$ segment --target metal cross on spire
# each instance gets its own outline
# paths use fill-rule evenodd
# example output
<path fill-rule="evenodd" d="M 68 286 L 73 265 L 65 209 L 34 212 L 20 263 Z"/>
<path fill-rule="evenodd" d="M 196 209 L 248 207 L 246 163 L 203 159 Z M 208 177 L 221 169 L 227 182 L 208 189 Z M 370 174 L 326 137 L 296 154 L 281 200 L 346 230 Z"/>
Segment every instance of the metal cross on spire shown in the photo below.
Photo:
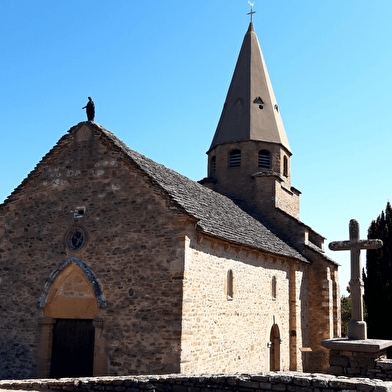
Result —
<path fill-rule="evenodd" d="M 251 10 L 248 14 L 247 12 L 247 15 L 250 15 L 250 23 L 252 23 L 252 18 L 254 13 L 256 13 L 256 11 L 253 11 L 254 1 L 252 4 L 249 0 L 248 2 L 249 6 L 250 4 Z"/>
<path fill-rule="evenodd" d="M 349 339 L 363 340 L 367 338 L 366 329 L 366 323 L 363 318 L 363 297 L 362 299 L 363 282 L 361 278 L 361 274 L 360 253 L 361 249 L 376 249 L 383 246 L 382 240 L 376 239 L 360 240 L 359 231 L 359 222 L 352 218 L 349 225 L 349 231 L 350 237 L 349 241 L 334 241 L 329 244 L 329 248 L 334 251 L 346 250 L 350 250 L 351 254 L 351 277 L 350 284 L 352 304 L 352 309 L 351 320 L 348 326 L 348 335 Z"/>

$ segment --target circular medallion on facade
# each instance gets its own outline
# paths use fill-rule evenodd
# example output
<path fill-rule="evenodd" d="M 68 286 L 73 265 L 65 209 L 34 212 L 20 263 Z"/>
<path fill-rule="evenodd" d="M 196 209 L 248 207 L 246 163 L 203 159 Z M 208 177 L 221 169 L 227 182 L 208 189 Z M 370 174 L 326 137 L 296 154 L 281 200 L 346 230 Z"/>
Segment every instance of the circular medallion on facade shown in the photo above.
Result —
<path fill-rule="evenodd" d="M 66 238 L 66 246 L 72 251 L 76 251 L 82 248 L 85 242 L 86 237 L 85 233 L 82 229 L 78 227 L 74 227 L 67 233 Z"/>

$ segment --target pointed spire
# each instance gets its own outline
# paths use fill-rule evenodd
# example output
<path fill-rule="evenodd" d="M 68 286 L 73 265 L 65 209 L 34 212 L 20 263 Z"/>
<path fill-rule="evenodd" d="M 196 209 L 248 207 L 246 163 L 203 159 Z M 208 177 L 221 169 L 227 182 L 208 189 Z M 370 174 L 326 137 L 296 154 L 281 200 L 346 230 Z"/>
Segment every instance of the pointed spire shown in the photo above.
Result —
<path fill-rule="evenodd" d="M 291 155 L 288 141 L 267 70 L 252 21 L 244 38 L 222 113 L 211 145 L 210 150 L 219 144 L 248 140 L 254 140 L 282 144 Z"/>

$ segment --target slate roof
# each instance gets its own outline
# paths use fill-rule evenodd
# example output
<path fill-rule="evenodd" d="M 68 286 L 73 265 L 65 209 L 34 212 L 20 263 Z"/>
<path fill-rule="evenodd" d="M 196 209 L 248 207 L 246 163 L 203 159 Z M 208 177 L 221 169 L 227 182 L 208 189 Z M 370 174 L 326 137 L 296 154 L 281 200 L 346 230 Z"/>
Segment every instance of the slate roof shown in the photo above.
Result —
<path fill-rule="evenodd" d="M 95 123 L 89 123 L 97 130 L 107 137 L 109 141 L 129 157 L 144 172 L 148 175 L 150 179 L 164 189 L 170 198 L 183 208 L 186 213 L 198 220 L 197 225 L 198 229 L 208 234 L 241 244 L 253 247 L 278 255 L 297 259 L 303 262 L 310 263 L 300 253 L 274 234 L 259 221 L 255 219 L 240 208 L 230 199 L 154 161 L 131 149 L 110 131 Z"/>
<path fill-rule="evenodd" d="M 283 145 L 291 156 L 289 144 L 267 69 L 256 33 L 255 33 L 252 21 L 244 38 L 219 122 L 209 152 L 219 144 L 230 143 L 245 140 L 258 140 Z"/>
<path fill-rule="evenodd" d="M 0 206 L 0 211 L 10 203 L 16 201 L 20 192 L 39 176 L 43 169 L 56 160 L 57 154 L 67 148 L 73 140 L 72 134 L 83 125 L 86 124 L 99 134 L 103 142 L 107 141 L 110 145 L 120 151 L 140 168 L 150 179 L 153 183 L 158 184 L 177 205 L 187 214 L 197 220 L 197 229 L 207 234 L 239 244 L 245 245 L 283 257 L 293 258 L 306 263 L 310 263 L 304 256 L 282 239 L 273 233 L 261 222 L 253 217 L 235 204 L 231 199 L 212 190 L 154 161 L 131 149 L 111 132 L 95 122 L 81 122 L 67 131 L 72 135 L 64 135 L 58 142 L 42 159 L 15 190 L 7 198 Z"/>

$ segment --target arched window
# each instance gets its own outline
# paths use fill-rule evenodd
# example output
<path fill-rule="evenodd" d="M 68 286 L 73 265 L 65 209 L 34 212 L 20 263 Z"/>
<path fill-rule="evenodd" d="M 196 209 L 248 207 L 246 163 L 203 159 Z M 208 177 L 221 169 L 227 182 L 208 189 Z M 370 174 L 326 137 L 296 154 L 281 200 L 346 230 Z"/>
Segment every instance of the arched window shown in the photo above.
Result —
<path fill-rule="evenodd" d="M 241 152 L 239 149 L 235 149 L 230 152 L 229 159 L 229 167 L 240 167 L 241 165 Z"/>
<path fill-rule="evenodd" d="M 271 169 L 271 153 L 267 150 L 261 150 L 259 151 L 258 160 L 258 165 L 260 168 L 264 168 Z"/>
<path fill-rule="evenodd" d="M 227 274 L 227 298 L 228 300 L 232 300 L 234 296 L 234 280 L 233 271 L 230 269 Z"/>
<path fill-rule="evenodd" d="M 284 156 L 283 167 L 283 175 L 286 177 L 288 177 L 288 160 L 287 156 Z"/>
<path fill-rule="evenodd" d="M 271 291 L 272 297 L 275 301 L 277 297 L 277 281 L 276 276 L 273 276 L 272 278 L 271 287 Z"/>
<path fill-rule="evenodd" d="M 211 158 L 210 165 L 210 175 L 213 175 L 215 173 L 216 169 L 216 156 L 214 156 Z"/>

